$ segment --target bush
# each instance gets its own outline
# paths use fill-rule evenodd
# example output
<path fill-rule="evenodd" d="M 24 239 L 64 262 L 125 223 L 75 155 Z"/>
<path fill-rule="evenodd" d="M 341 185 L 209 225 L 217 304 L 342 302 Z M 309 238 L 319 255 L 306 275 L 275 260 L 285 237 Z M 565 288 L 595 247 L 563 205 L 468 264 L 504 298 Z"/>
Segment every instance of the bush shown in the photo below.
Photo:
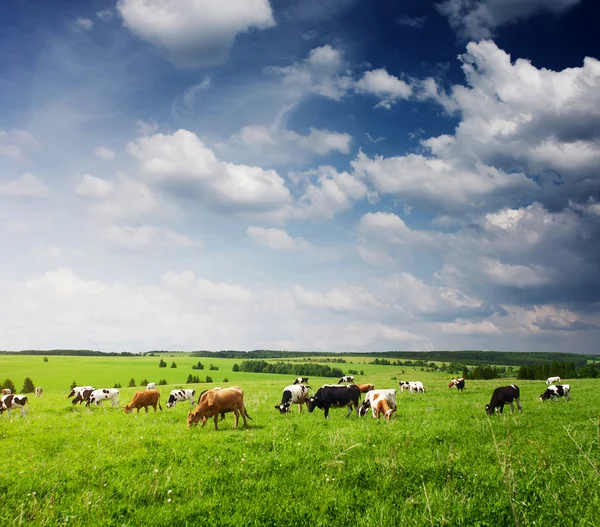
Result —
<path fill-rule="evenodd" d="M 44 357 L 43 360 L 43 362 L 48 362 L 48 358 L 46 357 Z"/>
<path fill-rule="evenodd" d="M 219 370 L 218 366 L 216 366 L 212 364 L 209 365 L 209 370 L 213 370 L 214 371 Z"/>
<path fill-rule="evenodd" d="M 208 383 L 212 383 L 213 381 L 212 377 L 211 377 L 207 375 L 206 377 L 206 381 L 204 382 Z"/>
<path fill-rule="evenodd" d="M 176 361 L 173 361 L 170 367 L 173 368 L 177 368 L 177 366 L 175 362 Z"/>
<path fill-rule="evenodd" d="M 199 360 L 197 364 L 192 366 L 192 369 L 196 370 L 204 370 L 204 366 Z"/>
<path fill-rule="evenodd" d="M 166 385 L 168 384 L 166 379 L 161 379 L 160 381 L 159 379 L 158 385 Z"/>
<path fill-rule="evenodd" d="M 74 380 L 71 384 L 70 388 L 71 390 L 77 386 L 78 386 L 77 382 L 75 381 Z"/>
<path fill-rule="evenodd" d="M 240 368 L 238 364 L 236 363 L 235 363 L 232 368 L 232 371 L 235 372 L 239 372 Z"/>
<path fill-rule="evenodd" d="M 186 384 L 199 383 L 201 382 L 199 378 L 199 376 L 194 376 L 196 375 L 189 374 L 187 379 Z"/>
<path fill-rule="evenodd" d="M 147 386 L 148 384 L 148 380 L 144 378 L 144 379 L 140 381 L 140 386 Z"/>
<path fill-rule="evenodd" d="M 166 368 L 167 366 L 167 364 L 162 358 L 159 363 L 159 368 Z"/>
<path fill-rule="evenodd" d="M 2 389 L 10 389 L 12 394 L 16 392 L 16 390 L 15 386 L 11 379 L 7 378 L 2 385 Z"/>
<path fill-rule="evenodd" d="M 229 382 L 228 378 L 224 378 L 223 382 L 225 383 Z"/>
<path fill-rule="evenodd" d="M 117 383 L 112 387 L 118 389 L 122 388 L 122 387 L 121 383 Z"/>
<path fill-rule="evenodd" d="M 134 378 L 131 378 L 129 382 L 128 387 L 134 387 L 136 386 L 136 382 L 135 382 Z"/>
<path fill-rule="evenodd" d="M 21 391 L 21 393 L 32 393 L 35 391 L 35 387 L 33 381 L 28 377 L 26 377 L 24 381 L 23 387 Z"/>

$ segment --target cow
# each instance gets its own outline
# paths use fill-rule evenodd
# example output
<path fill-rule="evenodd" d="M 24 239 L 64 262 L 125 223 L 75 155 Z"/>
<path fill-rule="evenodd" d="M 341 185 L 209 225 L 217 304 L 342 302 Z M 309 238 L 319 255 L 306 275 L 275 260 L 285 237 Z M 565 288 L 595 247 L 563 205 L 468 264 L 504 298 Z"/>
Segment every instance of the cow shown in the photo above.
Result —
<path fill-rule="evenodd" d="M 424 394 L 425 390 L 422 382 L 418 381 L 400 381 L 399 384 L 401 393 L 404 389 L 408 389 L 410 393 L 417 392 L 417 393 L 421 392 Z"/>
<path fill-rule="evenodd" d="M 86 406 L 89 406 L 90 404 L 101 405 L 103 400 L 111 400 L 111 407 L 119 406 L 119 399 L 120 393 L 118 389 L 113 388 L 111 389 L 98 389 L 93 391 L 89 396 L 86 402 Z"/>
<path fill-rule="evenodd" d="M 35 395 L 36 397 L 40 397 L 42 395 L 43 391 L 42 387 L 36 387 L 35 390 Z"/>
<path fill-rule="evenodd" d="M 146 388 L 147 390 L 151 390 L 156 389 L 156 384 L 155 382 L 152 382 L 148 383 Z"/>
<path fill-rule="evenodd" d="M 292 404 L 298 404 L 299 414 L 302 410 L 303 403 L 307 403 L 308 399 L 308 391 L 310 387 L 302 384 L 298 385 L 294 384 L 285 387 L 283 391 L 281 403 L 274 407 L 279 410 L 281 414 L 289 413 Z"/>
<path fill-rule="evenodd" d="M 131 413 L 136 408 L 138 415 L 141 408 L 145 408 L 146 413 L 148 413 L 148 407 L 152 406 L 156 414 L 157 406 L 162 412 L 162 407 L 160 404 L 160 392 L 157 390 L 139 390 L 134 396 L 130 403 L 124 407 L 124 413 Z"/>
<path fill-rule="evenodd" d="M 195 404 L 194 398 L 195 396 L 195 389 L 175 389 L 170 392 L 170 395 L 166 404 L 167 408 L 171 408 L 175 406 L 177 402 L 189 400 L 192 406 Z"/>
<path fill-rule="evenodd" d="M 465 387 L 465 381 L 464 377 L 463 377 L 456 379 L 452 379 L 448 386 L 449 388 L 456 387 L 458 391 L 462 391 Z"/>
<path fill-rule="evenodd" d="M 357 385 L 359 388 L 361 393 L 366 393 L 375 389 L 373 384 L 357 384 Z"/>
<path fill-rule="evenodd" d="M 513 401 L 516 401 L 518 408 L 522 414 L 522 406 L 520 400 L 520 391 L 517 385 L 508 385 L 510 386 L 499 387 L 494 390 L 490 403 L 485 407 L 488 415 L 492 415 L 497 408 L 501 414 L 506 403 L 510 404 L 512 414 L 514 409 L 513 405 Z"/>
<path fill-rule="evenodd" d="M 540 395 L 540 402 L 551 398 L 558 402 L 558 397 L 563 397 L 564 395 L 566 401 L 570 401 L 570 385 L 566 384 L 561 385 L 560 384 L 548 386 L 544 393 Z"/>
<path fill-rule="evenodd" d="M 373 418 L 380 418 L 380 412 L 383 411 L 387 420 L 397 410 L 396 401 L 396 389 L 380 389 L 378 390 L 372 390 L 367 393 L 363 402 L 358 411 L 359 416 L 364 416 L 371 407 Z M 385 400 L 386 402 L 387 409 L 378 409 L 378 405 L 381 400 Z"/>
<path fill-rule="evenodd" d="M 556 383 L 560 383 L 561 379 L 559 376 L 553 376 L 555 377 L 550 377 L 546 380 L 546 384 L 549 385 L 550 385 L 556 382 Z"/>
<path fill-rule="evenodd" d="M 337 385 L 325 385 L 320 388 L 313 397 L 309 398 L 307 405 L 309 413 L 312 413 L 315 408 L 320 408 L 324 410 L 324 417 L 328 418 L 330 408 L 348 407 L 347 418 L 355 407 L 358 415 L 358 409 L 361 390 L 355 384 L 347 385 Z"/>
<path fill-rule="evenodd" d="M 10 411 L 13 410 L 20 409 L 21 415 L 23 417 L 27 415 L 27 411 L 26 406 L 28 402 L 28 397 L 23 395 L 17 394 L 9 394 L 3 395 L 0 399 L 0 415 L 5 411 L 7 411 L 10 418 Z"/>
<path fill-rule="evenodd" d="M 197 406 L 193 411 L 188 413 L 187 426 L 189 428 L 202 420 L 202 428 L 210 417 L 214 417 L 215 430 L 218 430 L 218 417 L 224 413 L 233 412 L 235 416 L 235 428 L 239 423 L 239 415 L 241 414 L 244 423 L 244 427 L 248 427 L 246 418 L 251 419 L 244 405 L 243 396 L 243 390 L 239 387 L 231 387 L 223 389 L 214 389 L 204 392 L 201 396 Z"/>
<path fill-rule="evenodd" d="M 354 376 L 353 376 L 347 375 L 349 376 L 344 376 L 338 381 L 338 385 L 339 384 L 347 382 L 350 383 L 354 382 Z"/>
<path fill-rule="evenodd" d="M 72 401 L 72 404 L 75 404 L 83 402 L 87 402 L 91 394 L 96 388 L 92 386 L 83 386 L 79 387 L 77 386 L 72 388 L 70 393 L 66 396 L 69 398 L 75 395 Z"/>
<path fill-rule="evenodd" d="M 297 377 L 293 384 L 304 384 L 309 382 L 309 378 L 307 377 Z"/>
<path fill-rule="evenodd" d="M 11 393 L 11 389 L 7 388 L 3 389 L 2 388 L 1 394 L 4 395 L 10 395 Z"/>

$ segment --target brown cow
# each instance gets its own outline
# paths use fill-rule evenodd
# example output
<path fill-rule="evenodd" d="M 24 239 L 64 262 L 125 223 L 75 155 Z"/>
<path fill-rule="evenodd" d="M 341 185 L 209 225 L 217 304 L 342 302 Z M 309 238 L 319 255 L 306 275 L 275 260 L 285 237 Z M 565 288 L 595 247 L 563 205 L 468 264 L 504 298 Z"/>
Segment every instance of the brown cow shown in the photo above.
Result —
<path fill-rule="evenodd" d="M 377 418 L 378 420 L 383 412 L 386 420 L 389 421 L 393 413 L 396 412 L 396 408 L 392 408 L 389 404 L 388 400 L 384 397 L 379 397 L 378 395 L 374 395 L 374 401 Z"/>
<path fill-rule="evenodd" d="M 372 384 L 357 384 L 357 385 L 359 388 L 361 393 L 366 393 L 369 391 L 374 390 L 374 385 Z"/>
<path fill-rule="evenodd" d="M 194 411 L 188 413 L 187 426 L 197 425 L 201 418 L 203 427 L 210 417 L 214 417 L 215 430 L 218 430 L 218 416 L 229 412 L 233 412 L 235 416 L 235 427 L 238 427 L 239 417 L 241 413 L 244 422 L 244 426 L 247 427 L 246 418 L 251 419 L 244 405 L 243 398 L 243 390 L 239 387 L 232 387 L 224 389 L 214 389 L 204 392 L 201 396 L 197 406 Z"/>
<path fill-rule="evenodd" d="M 131 413 L 136 408 L 138 415 L 140 408 L 145 408 L 146 413 L 148 413 L 148 407 L 152 406 L 155 412 L 157 411 L 156 407 L 158 406 L 162 412 L 162 407 L 160 404 L 160 392 L 157 390 L 141 390 L 136 393 L 130 403 L 124 407 L 125 413 Z"/>
<path fill-rule="evenodd" d="M 4 389 L 3 388 L 1 394 L 4 395 L 9 395 L 11 394 L 11 390 L 7 388 Z"/>

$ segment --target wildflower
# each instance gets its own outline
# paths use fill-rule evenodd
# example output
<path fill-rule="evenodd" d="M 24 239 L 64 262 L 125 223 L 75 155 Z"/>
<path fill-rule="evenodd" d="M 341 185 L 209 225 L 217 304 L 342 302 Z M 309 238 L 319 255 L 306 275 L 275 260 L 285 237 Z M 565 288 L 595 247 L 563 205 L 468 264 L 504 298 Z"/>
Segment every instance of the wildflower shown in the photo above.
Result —
<path fill-rule="evenodd" d="M 172 501 L 170 497 L 167 501 L 168 503 L 172 503 L 170 502 Z"/>

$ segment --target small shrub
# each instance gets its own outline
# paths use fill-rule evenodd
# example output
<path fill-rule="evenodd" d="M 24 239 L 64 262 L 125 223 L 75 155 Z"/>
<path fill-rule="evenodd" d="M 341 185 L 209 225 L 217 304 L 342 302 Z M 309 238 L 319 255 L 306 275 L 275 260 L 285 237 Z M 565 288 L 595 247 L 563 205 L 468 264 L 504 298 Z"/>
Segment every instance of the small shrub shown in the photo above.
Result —
<path fill-rule="evenodd" d="M 144 379 L 140 381 L 140 386 L 147 386 L 148 384 L 148 380 L 144 378 Z"/>
<path fill-rule="evenodd" d="M 207 375 L 206 377 L 206 381 L 204 382 L 208 383 L 212 383 L 213 381 L 212 377 L 211 377 Z"/>
<path fill-rule="evenodd" d="M 48 358 L 46 357 L 44 357 L 43 360 L 43 362 L 48 362 Z"/>
<path fill-rule="evenodd" d="M 192 369 L 199 370 L 204 370 L 204 366 L 199 360 L 197 364 L 192 366 Z"/>
<path fill-rule="evenodd" d="M 166 379 L 161 379 L 160 381 L 159 379 L 158 385 L 166 385 L 168 384 Z"/>
<path fill-rule="evenodd" d="M 166 368 L 167 366 L 167 364 L 162 358 L 159 363 L 159 368 Z"/>
<path fill-rule="evenodd" d="M 74 380 L 71 384 L 70 388 L 71 390 L 77 386 L 78 386 L 77 382 L 75 381 Z"/>
<path fill-rule="evenodd" d="M 364 370 L 360 370 L 360 375 L 364 375 Z"/>
<path fill-rule="evenodd" d="M 240 368 L 238 364 L 236 363 L 235 363 L 232 368 L 232 371 L 235 372 L 239 372 Z"/>
<path fill-rule="evenodd" d="M 12 394 L 16 392 L 16 390 L 15 386 L 11 379 L 7 378 L 2 385 L 2 389 L 10 389 Z"/>
<path fill-rule="evenodd" d="M 35 391 L 35 387 L 33 382 L 30 377 L 26 377 L 24 381 L 23 387 L 21 391 L 21 393 L 32 393 Z"/>
<path fill-rule="evenodd" d="M 223 382 L 225 383 L 229 382 L 228 378 L 224 378 Z"/>
<path fill-rule="evenodd" d="M 213 370 L 214 371 L 219 370 L 218 366 L 216 366 L 212 364 L 209 365 L 209 370 Z"/>
<path fill-rule="evenodd" d="M 113 387 L 113 388 L 117 388 L 118 389 L 122 388 L 122 387 L 121 383 L 116 383 Z"/>
<path fill-rule="evenodd" d="M 136 382 L 135 382 L 134 378 L 131 378 L 129 382 L 128 387 L 134 387 L 136 386 Z"/>
<path fill-rule="evenodd" d="M 173 361 L 170 367 L 173 368 L 177 368 L 177 366 L 175 362 L 176 361 Z"/>

